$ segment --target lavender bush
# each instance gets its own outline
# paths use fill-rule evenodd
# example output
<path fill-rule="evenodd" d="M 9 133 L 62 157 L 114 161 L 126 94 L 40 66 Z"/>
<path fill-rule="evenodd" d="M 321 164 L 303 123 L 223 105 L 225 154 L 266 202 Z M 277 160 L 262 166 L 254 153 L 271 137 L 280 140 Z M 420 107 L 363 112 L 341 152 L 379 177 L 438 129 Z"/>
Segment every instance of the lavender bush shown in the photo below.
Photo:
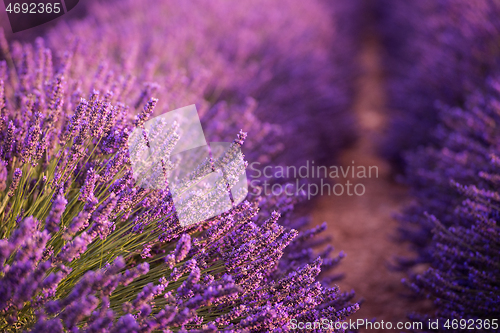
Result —
<path fill-rule="evenodd" d="M 39 332 L 143 332 L 166 331 L 214 332 L 218 331 L 285 332 L 290 319 L 313 321 L 320 318 L 343 320 L 358 309 L 358 305 L 350 303 L 353 293 L 341 293 L 337 287 L 329 287 L 333 277 L 328 272 L 341 258 L 331 256 L 332 248 L 328 247 L 319 253 L 313 249 L 327 241 L 317 236 L 326 226 L 308 229 L 308 219 L 294 217 L 291 210 L 299 198 L 267 197 L 243 202 L 225 213 L 200 224 L 182 227 L 177 219 L 169 190 L 144 190 L 135 186 L 126 145 L 129 133 L 152 115 L 197 101 L 211 141 L 223 141 L 245 127 L 256 137 L 247 155 L 269 161 L 282 147 L 270 138 L 290 129 L 286 123 L 281 127 L 260 121 L 253 111 L 257 108 L 277 108 L 287 101 L 299 111 L 306 103 L 298 81 L 290 82 L 297 106 L 283 95 L 280 79 L 272 85 L 266 75 L 276 79 L 277 72 L 265 72 L 276 67 L 277 51 L 295 51 L 272 43 L 279 39 L 260 44 L 241 21 L 237 23 L 239 38 L 249 35 L 235 48 L 217 28 L 229 7 L 201 3 L 198 12 L 183 2 L 164 7 L 162 13 L 181 11 L 167 20 L 158 14 L 157 2 L 142 15 L 131 2 L 122 2 L 121 6 L 109 22 L 110 8 L 97 4 L 96 18 L 72 23 L 49 34 L 47 42 L 38 38 L 34 44 L 8 43 L 0 36 L 3 59 L 0 66 L 0 330 Z M 294 70 L 284 74 L 310 79 L 315 85 L 330 84 L 312 76 L 315 64 L 308 66 L 307 51 L 299 48 L 290 57 Z M 250 27 L 262 23 L 257 6 L 253 14 L 242 3 L 241 14 L 253 18 Z M 227 154 L 234 153 L 245 141 L 246 133 L 240 131 Z M 269 23 L 274 18 L 284 25 L 291 20 L 270 9 Z M 204 5 L 219 14 L 205 25 Z M 256 100 L 245 96 L 261 90 L 263 94 Z M 187 12 L 193 13 L 193 21 L 186 27 L 185 22 Z M 302 41 L 319 42 L 305 32 Z M 259 135 L 267 137 L 270 144 L 262 144 Z M 270 65 L 259 67 L 253 58 Z M 150 33 L 154 26 L 161 30 L 158 34 Z M 211 44 L 202 37 L 212 36 Z"/>
<path fill-rule="evenodd" d="M 500 121 L 500 80 L 489 79 L 486 92 L 478 91 L 467 98 L 464 108 L 441 106 L 442 122 L 435 134 L 436 144 L 419 150 L 408 155 L 408 173 L 406 178 L 413 191 L 417 203 L 407 209 L 401 219 L 401 238 L 411 241 L 418 256 L 412 260 L 401 260 L 402 265 L 426 263 L 431 267 L 424 273 L 413 277 L 408 283 L 418 293 L 431 298 L 436 305 L 436 318 L 440 319 L 440 331 L 465 331 L 476 319 L 493 319 L 500 311 L 500 269 L 498 265 L 500 261 L 499 195 L 498 190 L 500 159 L 497 128 Z M 444 327 L 448 320 L 467 320 L 454 327 Z M 478 326 L 479 331 L 498 331 L 494 326 Z M 427 323 L 427 317 L 414 315 L 414 319 Z"/>
<path fill-rule="evenodd" d="M 396 165 L 402 166 L 402 151 L 430 143 L 431 138 L 430 134 L 438 122 L 438 108 L 436 100 L 449 105 L 463 107 L 467 95 L 484 85 L 486 77 L 497 72 L 500 65 L 500 4 L 496 1 L 487 0 L 391 1 L 380 0 L 378 8 L 379 27 L 385 51 L 384 64 L 387 75 L 387 83 L 391 113 L 391 123 L 389 132 L 382 144 L 382 152 Z"/>
<path fill-rule="evenodd" d="M 354 137 L 353 120 L 349 113 L 352 96 L 353 70 L 352 52 L 354 48 L 348 29 L 338 33 L 340 19 L 353 10 L 348 1 L 340 1 L 338 5 L 316 1 L 308 3 L 286 0 L 269 2 L 256 0 L 235 4 L 228 1 L 217 2 L 207 1 L 188 2 L 175 0 L 138 2 L 129 0 L 111 2 L 93 1 L 88 4 L 87 12 L 92 13 L 85 19 L 61 25 L 48 34 L 49 43 L 61 52 L 74 43 L 74 52 L 82 55 L 75 68 L 99 71 L 102 77 L 119 75 L 122 67 L 140 82 L 150 82 L 149 86 L 140 89 L 159 94 L 168 93 L 168 99 L 160 99 L 157 110 L 171 110 L 184 105 L 186 100 L 195 100 L 209 141 L 230 141 L 233 131 L 220 131 L 221 122 L 213 122 L 216 111 L 226 127 L 232 126 L 239 131 L 241 121 L 256 124 L 246 130 L 251 136 L 244 151 L 251 160 L 267 163 L 278 154 L 282 164 L 294 164 L 307 159 L 328 160 Z M 244 114 L 246 109 L 254 109 L 255 117 L 268 123 L 264 128 Z M 82 87 L 88 87 L 94 78 L 88 77 L 82 83 Z M 263 137 L 269 138 L 267 145 L 260 142 Z M 138 100 L 131 105 L 140 105 Z"/>

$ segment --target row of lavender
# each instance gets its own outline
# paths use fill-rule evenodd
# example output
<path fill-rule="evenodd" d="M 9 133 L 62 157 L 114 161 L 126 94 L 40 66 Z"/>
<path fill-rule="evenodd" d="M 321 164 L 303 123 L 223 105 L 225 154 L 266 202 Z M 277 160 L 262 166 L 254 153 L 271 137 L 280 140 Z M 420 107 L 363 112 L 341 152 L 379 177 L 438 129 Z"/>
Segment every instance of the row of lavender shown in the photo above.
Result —
<path fill-rule="evenodd" d="M 240 129 L 243 122 L 255 123 L 247 114 L 251 113 L 273 125 L 260 126 L 256 123 L 252 128 L 245 128 L 251 138 L 245 149 L 249 158 L 265 162 L 278 155 L 281 163 L 296 164 L 309 158 L 328 160 L 355 137 L 353 119 L 349 114 L 354 74 L 352 55 L 354 51 L 353 32 L 354 26 L 345 22 L 356 7 L 356 2 L 341 1 L 336 6 L 320 0 L 312 4 L 283 1 L 270 5 L 261 0 L 256 0 L 235 6 L 226 2 L 216 5 L 209 1 L 200 1 L 195 4 L 171 0 L 157 3 L 152 1 L 139 4 L 133 1 L 117 1 L 111 6 L 104 2 L 92 1 L 87 7 L 88 17 L 69 26 L 61 25 L 48 34 L 48 42 L 61 54 L 75 42 L 74 51 L 93 61 L 74 65 L 101 72 L 102 77 L 117 76 L 123 69 L 142 82 L 151 83 L 144 87 L 145 95 L 168 93 L 168 98 L 159 99 L 158 113 L 184 106 L 186 100 L 196 100 L 208 141 L 231 141 L 230 133 Z M 81 82 L 82 88 L 88 88 L 94 78 L 86 78 Z M 98 39 L 90 38 L 89 34 L 99 35 Z M 132 105 L 138 105 L 139 101 L 134 100 Z M 255 151 L 258 156 L 249 156 Z"/>
<path fill-rule="evenodd" d="M 380 23 L 378 27 L 385 50 L 384 65 L 388 79 L 389 107 L 391 111 L 391 129 L 382 146 L 383 153 L 397 165 L 401 165 L 403 151 L 431 142 L 432 131 L 438 122 L 439 102 L 454 106 L 464 106 L 466 96 L 478 87 L 485 87 L 485 79 L 494 73 L 500 66 L 500 21 L 498 17 L 500 5 L 497 1 L 485 0 L 449 0 L 397 1 L 379 0 L 377 10 Z"/>
<path fill-rule="evenodd" d="M 402 1 L 379 7 L 381 29 L 387 51 L 386 62 L 391 111 L 394 118 L 384 151 L 397 164 L 405 166 L 405 181 L 411 188 L 415 203 L 406 209 L 400 218 L 401 226 L 399 232 L 401 239 L 411 243 L 415 254 L 414 258 L 400 259 L 401 268 L 423 264 L 431 266 L 425 273 L 411 277 L 408 283 L 417 293 L 431 298 L 436 305 L 436 317 L 441 319 L 439 331 L 462 331 L 472 328 L 481 331 L 498 331 L 491 323 L 484 325 L 473 320 L 493 319 L 500 311 L 500 237 L 498 200 L 499 160 L 500 86 L 497 76 L 500 72 L 500 3 L 487 0 L 462 1 L 441 0 L 437 1 Z M 417 320 L 428 322 L 426 316 L 412 315 Z M 445 328 L 446 320 L 454 320 L 456 325 Z"/>
<path fill-rule="evenodd" d="M 33 44 L 9 43 L 1 38 L 0 85 L 0 331 L 15 332 L 137 332 L 170 331 L 213 332 L 217 331 L 284 332 L 291 318 L 307 321 L 323 318 L 341 321 L 359 308 L 351 303 L 352 293 L 341 293 L 332 283 L 330 271 L 341 257 L 331 257 L 331 246 L 319 253 L 314 249 L 326 242 L 319 234 L 326 226 L 310 229 L 307 218 L 293 216 L 293 205 L 301 198 L 279 197 L 254 197 L 201 224 L 182 227 L 176 217 L 171 193 L 167 190 L 143 190 L 134 185 L 127 148 L 128 135 L 135 126 L 141 126 L 148 117 L 196 102 L 209 141 L 234 141 L 223 159 L 231 158 L 243 146 L 249 161 L 296 163 L 297 150 L 290 147 L 304 147 L 304 157 L 319 157 L 325 148 L 336 149 L 351 138 L 352 127 L 347 113 L 350 85 L 345 70 L 330 66 L 333 60 L 346 62 L 347 56 L 328 47 L 335 38 L 330 8 L 318 3 L 304 5 L 295 1 L 282 0 L 270 3 L 262 1 L 236 3 L 203 1 L 122 1 L 109 4 L 94 2 L 86 4 L 90 17 L 61 25 Z M 317 135 L 303 133 L 313 118 Z M 263 114 L 272 114 L 274 118 L 259 120 Z M 339 49 L 350 50 L 349 45 L 339 45 Z"/>

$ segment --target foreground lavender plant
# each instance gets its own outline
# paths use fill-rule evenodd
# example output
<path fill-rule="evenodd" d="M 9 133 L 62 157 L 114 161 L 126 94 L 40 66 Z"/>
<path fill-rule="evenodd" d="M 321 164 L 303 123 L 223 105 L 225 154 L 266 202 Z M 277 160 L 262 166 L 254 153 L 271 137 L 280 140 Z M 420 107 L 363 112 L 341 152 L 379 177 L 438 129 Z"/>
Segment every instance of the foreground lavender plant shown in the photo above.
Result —
<path fill-rule="evenodd" d="M 194 332 L 239 331 L 286 331 L 290 319 L 313 321 L 317 319 L 342 320 L 358 309 L 357 303 L 350 306 L 351 293 L 342 294 L 337 287 L 329 287 L 329 280 L 317 277 L 336 265 L 339 258 L 330 258 L 331 248 L 327 248 L 318 258 L 309 246 L 322 244 L 314 238 L 325 226 L 307 231 L 305 219 L 297 220 L 290 215 L 295 200 L 288 198 L 262 198 L 253 202 L 246 201 L 228 211 L 201 224 L 182 227 L 177 218 L 169 190 L 144 190 L 134 186 L 126 143 L 133 126 L 145 121 L 160 105 L 152 97 L 157 86 L 149 82 L 141 91 L 126 74 L 117 77 L 100 65 L 95 76 L 89 76 L 91 56 L 75 47 L 56 58 L 40 38 L 34 45 L 15 43 L 11 49 L 3 42 L 2 49 L 6 61 L 0 62 L 0 299 L 0 331 L 61 332 L 117 332 L 190 331 Z M 195 79 L 178 91 L 197 94 Z M 183 99 L 173 91 L 160 93 L 181 104 Z M 240 132 L 232 144 L 239 147 L 243 144 L 247 134 Z M 261 124 L 246 111 L 247 125 L 256 126 Z M 235 126 L 213 131 L 220 137 L 226 136 Z M 230 111 L 219 104 L 208 107 L 216 115 L 221 110 Z M 122 75 L 128 65 L 133 72 L 133 66 L 125 64 L 124 68 L 116 67 Z M 173 76 L 172 86 L 183 78 Z M 284 214 L 279 225 L 280 215 L 273 210 L 278 209 Z M 114 67 L 114 58 L 104 57 Z M 298 226 L 302 232 L 287 226 Z"/>
<path fill-rule="evenodd" d="M 426 272 L 411 279 L 408 283 L 417 293 L 431 298 L 436 305 L 436 317 L 440 319 L 440 331 L 464 331 L 472 321 L 465 326 L 445 327 L 447 320 L 461 320 L 494 319 L 500 312 L 500 250 L 499 204 L 500 198 L 498 190 L 500 159 L 498 125 L 500 121 L 500 80 L 490 79 L 485 93 L 479 91 L 469 97 L 465 109 L 442 107 L 442 123 L 435 135 L 437 144 L 408 155 L 408 169 L 407 182 L 412 188 L 417 202 L 401 216 L 401 238 L 411 241 L 418 256 L 411 260 L 400 260 L 403 267 L 424 263 L 431 265 Z M 499 331 L 493 325 L 476 327 L 480 331 Z M 426 325 L 428 317 L 413 315 L 414 320 L 422 320 Z"/>

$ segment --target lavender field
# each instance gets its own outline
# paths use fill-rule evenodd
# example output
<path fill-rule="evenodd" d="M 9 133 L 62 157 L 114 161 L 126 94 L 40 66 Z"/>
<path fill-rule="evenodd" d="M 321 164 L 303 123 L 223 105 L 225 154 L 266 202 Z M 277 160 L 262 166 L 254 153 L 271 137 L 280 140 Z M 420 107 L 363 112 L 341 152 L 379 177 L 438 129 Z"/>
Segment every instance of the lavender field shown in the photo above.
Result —
<path fill-rule="evenodd" d="M 500 4 L 495 0 L 319 0 L 183 1 L 86 0 L 55 20 L 36 26 L 35 16 L 22 16 L 35 27 L 16 33 L 11 11 L 24 9 L 7 0 L 0 8 L 0 166 L 0 332 L 500 332 L 500 139 Z M 194 106 L 205 146 L 198 143 L 183 119 L 163 117 L 188 106 Z M 187 141 L 191 150 L 178 153 Z"/>

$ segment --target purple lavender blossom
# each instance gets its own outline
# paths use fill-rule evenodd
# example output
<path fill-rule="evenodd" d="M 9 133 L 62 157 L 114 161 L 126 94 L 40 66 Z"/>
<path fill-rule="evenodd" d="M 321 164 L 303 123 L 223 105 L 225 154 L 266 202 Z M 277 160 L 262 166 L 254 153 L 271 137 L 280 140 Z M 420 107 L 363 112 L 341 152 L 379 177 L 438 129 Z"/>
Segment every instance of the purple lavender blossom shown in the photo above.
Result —
<path fill-rule="evenodd" d="M 53 203 L 50 211 L 45 223 L 45 227 L 50 233 L 54 233 L 58 231 L 61 223 L 62 215 L 66 207 L 67 201 L 62 194 L 58 194 Z"/>
<path fill-rule="evenodd" d="M 12 181 L 9 188 L 8 196 L 11 197 L 13 196 L 20 182 L 22 175 L 22 170 L 18 168 L 14 171 L 14 173 L 12 179 Z"/>
<path fill-rule="evenodd" d="M 7 185 L 7 175 L 8 177 L 6 166 L 4 162 L 0 160 L 0 191 L 4 191 L 6 189 Z"/>

